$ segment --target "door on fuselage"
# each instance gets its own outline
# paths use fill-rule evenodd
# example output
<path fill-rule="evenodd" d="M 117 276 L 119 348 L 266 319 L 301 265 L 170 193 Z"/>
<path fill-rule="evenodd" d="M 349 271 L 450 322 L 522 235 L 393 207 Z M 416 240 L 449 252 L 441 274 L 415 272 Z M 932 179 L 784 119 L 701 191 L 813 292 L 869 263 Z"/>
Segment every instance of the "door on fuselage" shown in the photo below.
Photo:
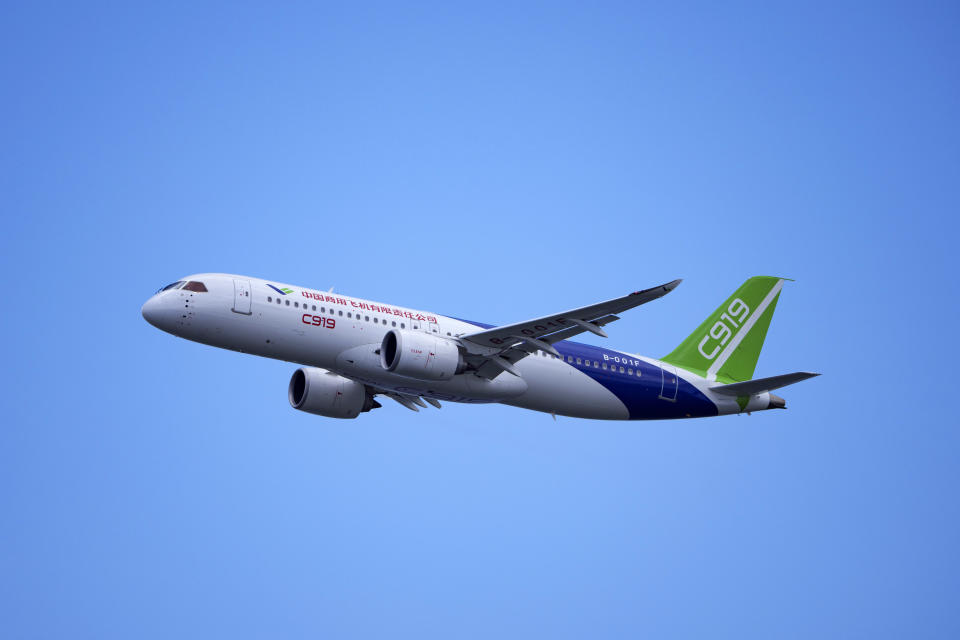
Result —
<path fill-rule="evenodd" d="M 252 315 L 251 308 L 251 288 L 249 280 L 234 279 L 235 297 L 234 304 L 232 310 L 237 313 L 248 315 Z"/>
<path fill-rule="evenodd" d="M 416 330 L 426 333 L 439 334 L 439 328 L 437 324 L 424 320 L 413 319 L 411 323 L 411 327 Z"/>
<path fill-rule="evenodd" d="M 677 373 L 676 368 L 671 365 L 665 364 L 661 366 L 662 382 L 661 390 L 659 398 L 668 401 L 675 402 L 677 397 L 679 377 Z"/>

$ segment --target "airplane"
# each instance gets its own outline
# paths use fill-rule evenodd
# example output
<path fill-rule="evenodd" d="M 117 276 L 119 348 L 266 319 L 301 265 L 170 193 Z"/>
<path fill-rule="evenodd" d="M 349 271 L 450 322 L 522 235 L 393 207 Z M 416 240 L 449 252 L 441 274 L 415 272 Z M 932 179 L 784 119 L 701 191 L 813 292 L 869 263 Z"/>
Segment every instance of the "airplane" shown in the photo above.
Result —
<path fill-rule="evenodd" d="M 607 338 L 605 327 L 620 318 L 616 315 L 664 296 L 681 284 L 679 279 L 613 299 L 513 324 L 495 326 L 439 314 L 240 275 L 205 273 L 183 278 L 162 288 L 142 306 L 142 316 L 152 325 L 175 336 L 221 348 L 299 364 L 288 385 L 288 398 L 292 408 L 322 417 L 350 419 L 382 406 L 375 397 L 386 397 L 413 411 L 445 401 L 464 403 L 499 403 L 560 416 L 608 420 L 636 420 L 693 418 L 786 408 L 785 400 L 771 391 L 819 375 L 805 371 L 752 380 L 756 364 L 785 279 L 766 276 L 751 277 L 673 351 L 659 359 L 568 340 L 585 332 Z"/>

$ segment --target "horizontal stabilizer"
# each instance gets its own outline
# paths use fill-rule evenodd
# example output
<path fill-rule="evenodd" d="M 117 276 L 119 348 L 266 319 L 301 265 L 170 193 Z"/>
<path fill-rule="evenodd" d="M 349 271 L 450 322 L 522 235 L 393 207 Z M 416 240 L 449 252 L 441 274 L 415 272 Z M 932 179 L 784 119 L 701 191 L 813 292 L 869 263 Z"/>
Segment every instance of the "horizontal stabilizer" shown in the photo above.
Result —
<path fill-rule="evenodd" d="M 805 372 L 798 372 L 736 383 L 710 386 L 711 391 L 725 395 L 740 397 L 752 395 L 770 391 L 808 379 L 820 375 L 819 373 Z"/>

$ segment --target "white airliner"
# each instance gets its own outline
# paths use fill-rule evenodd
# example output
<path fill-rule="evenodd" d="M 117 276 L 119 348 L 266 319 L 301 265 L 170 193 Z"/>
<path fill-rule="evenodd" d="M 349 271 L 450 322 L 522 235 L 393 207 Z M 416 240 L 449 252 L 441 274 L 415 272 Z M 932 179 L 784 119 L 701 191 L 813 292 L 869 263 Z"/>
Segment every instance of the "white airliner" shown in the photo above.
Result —
<path fill-rule="evenodd" d="M 818 374 L 802 372 L 751 380 L 784 279 L 762 276 L 749 279 L 669 355 L 658 359 L 566 340 L 586 331 L 606 338 L 603 327 L 620 318 L 616 315 L 672 292 L 679 280 L 607 301 L 504 326 L 493 326 L 423 311 L 238 275 L 206 273 L 190 276 L 164 287 L 143 305 L 142 314 L 150 324 L 173 335 L 209 345 L 300 364 L 289 382 L 288 397 L 293 408 L 325 417 L 350 418 L 381 406 L 374 397 L 386 396 L 415 411 L 429 403 L 439 409 L 441 400 L 466 403 L 501 403 L 556 415 L 596 419 L 623 420 L 704 417 L 786 407 L 784 400 L 770 391 Z"/>

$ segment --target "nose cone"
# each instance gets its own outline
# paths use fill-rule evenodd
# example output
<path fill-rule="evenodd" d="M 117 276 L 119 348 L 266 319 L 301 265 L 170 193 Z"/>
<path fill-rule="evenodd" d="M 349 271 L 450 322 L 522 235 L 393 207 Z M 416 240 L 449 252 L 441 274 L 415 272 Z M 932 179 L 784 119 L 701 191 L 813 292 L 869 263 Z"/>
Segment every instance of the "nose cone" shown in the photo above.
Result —
<path fill-rule="evenodd" d="M 163 306 L 159 299 L 159 296 L 155 295 L 148 300 L 142 307 L 141 312 L 145 320 L 159 329 L 166 330 L 162 323 L 164 314 Z"/>

